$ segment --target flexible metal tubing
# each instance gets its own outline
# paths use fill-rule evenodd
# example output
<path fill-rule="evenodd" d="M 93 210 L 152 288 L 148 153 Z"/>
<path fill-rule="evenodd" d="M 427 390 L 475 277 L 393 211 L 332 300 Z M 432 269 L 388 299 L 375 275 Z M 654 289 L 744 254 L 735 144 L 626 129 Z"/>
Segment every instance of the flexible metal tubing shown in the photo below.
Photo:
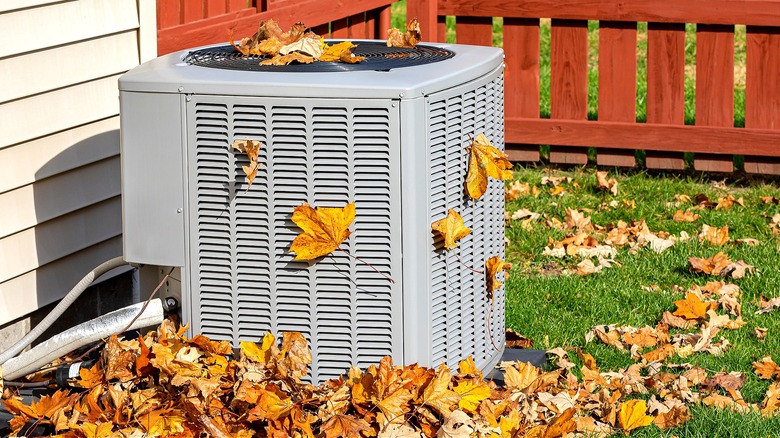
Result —
<path fill-rule="evenodd" d="M 12 381 L 31 373 L 65 354 L 96 341 L 110 336 L 128 327 L 127 330 L 134 330 L 146 327 L 159 325 L 164 320 L 164 312 L 161 300 L 157 298 L 149 301 L 147 307 L 143 309 L 146 302 L 131 305 L 83 323 L 61 333 L 12 359 L 8 360 L 2 367 L 3 379 Z"/>

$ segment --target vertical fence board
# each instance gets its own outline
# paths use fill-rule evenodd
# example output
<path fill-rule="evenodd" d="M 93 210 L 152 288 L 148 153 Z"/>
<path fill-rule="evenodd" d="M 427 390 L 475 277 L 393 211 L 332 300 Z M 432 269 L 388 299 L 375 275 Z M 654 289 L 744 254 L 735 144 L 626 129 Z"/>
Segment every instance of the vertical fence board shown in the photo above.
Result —
<path fill-rule="evenodd" d="M 648 23 L 647 93 L 647 123 L 676 124 L 684 124 L 684 100 L 685 28 L 684 24 L 668 23 Z M 646 155 L 646 167 L 654 169 L 684 170 L 684 165 L 683 153 L 648 151 Z"/>
<path fill-rule="evenodd" d="M 437 37 L 436 42 L 446 43 L 446 16 L 437 16 Z"/>
<path fill-rule="evenodd" d="M 214 16 L 221 15 L 227 12 L 226 7 L 226 0 L 206 0 L 205 13 L 206 17 L 210 17 Z"/>
<path fill-rule="evenodd" d="M 337 20 L 331 22 L 331 38 L 344 39 L 348 39 L 348 20 L 346 17 L 341 19 Z"/>
<path fill-rule="evenodd" d="M 492 18 L 488 17 L 476 17 L 460 16 L 456 18 L 456 35 L 457 43 L 475 45 L 492 46 Z"/>
<path fill-rule="evenodd" d="M 551 26 L 551 88 L 550 92 L 551 100 L 551 119 L 587 119 L 588 101 L 588 40 L 588 23 L 584 20 L 561 20 L 553 19 Z M 550 151 L 550 162 L 566 164 L 587 164 L 587 151 L 583 148 L 551 146 Z"/>
<path fill-rule="evenodd" d="M 367 36 L 365 36 L 369 39 L 376 39 L 378 34 L 378 19 L 378 10 L 373 10 L 371 11 L 367 11 L 365 15 L 365 20 Z"/>
<path fill-rule="evenodd" d="M 175 26 L 181 23 L 180 6 L 178 0 L 157 0 L 157 28 L 162 29 Z"/>
<path fill-rule="evenodd" d="M 313 27 L 311 30 L 318 35 L 319 35 L 324 38 L 330 38 L 329 33 L 330 32 L 329 28 L 329 24 L 325 24 Z"/>
<path fill-rule="evenodd" d="M 506 54 L 506 63 L 504 83 L 505 91 L 505 114 L 506 118 L 517 117 L 538 118 L 540 110 L 540 19 L 527 19 L 505 18 L 503 47 Z M 513 143 L 506 145 L 507 153 L 511 161 L 539 161 L 539 145 L 534 145 Z"/>
<path fill-rule="evenodd" d="M 379 32 L 378 39 L 387 39 L 388 31 L 391 27 L 391 8 L 389 5 L 380 9 L 378 21 L 379 21 Z"/>
<path fill-rule="evenodd" d="M 228 3 L 227 8 L 229 12 L 239 11 L 240 10 L 245 9 L 249 6 L 247 6 L 247 2 L 244 0 L 228 0 Z"/>
<path fill-rule="evenodd" d="M 353 39 L 363 39 L 367 38 L 366 31 L 365 13 L 350 16 L 348 22 L 348 38 Z"/>
<path fill-rule="evenodd" d="M 433 42 L 437 41 L 438 25 L 438 4 L 437 0 L 407 0 L 407 21 L 413 18 L 417 18 L 420 25 L 420 29 L 422 41 L 429 41 Z"/>
<path fill-rule="evenodd" d="M 747 128 L 759 128 L 780 130 L 780 27 L 764 27 L 748 26 L 747 33 L 746 95 L 745 124 Z M 780 174 L 780 159 L 754 156 L 745 156 L 745 171 L 749 173 L 774 174 Z"/>
<path fill-rule="evenodd" d="M 734 125 L 734 26 L 720 25 L 697 25 L 696 44 L 696 124 L 706 126 L 718 126 L 729 127 Z M 698 171 L 719 172 L 733 172 L 733 156 L 726 154 L 710 154 L 696 153 L 694 160 L 694 169 Z"/>
<path fill-rule="evenodd" d="M 182 23 L 188 23 L 194 21 L 199 20 L 204 18 L 204 7 L 203 0 L 181 0 L 182 8 Z"/>
<path fill-rule="evenodd" d="M 603 121 L 636 122 L 636 70 L 637 24 L 633 22 L 623 22 L 601 21 L 599 25 L 599 55 L 598 64 L 599 72 L 598 97 L 598 119 Z M 635 149 L 598 149 L 597 154 L 597 165 L 631 167 L 635 166 Z"/>

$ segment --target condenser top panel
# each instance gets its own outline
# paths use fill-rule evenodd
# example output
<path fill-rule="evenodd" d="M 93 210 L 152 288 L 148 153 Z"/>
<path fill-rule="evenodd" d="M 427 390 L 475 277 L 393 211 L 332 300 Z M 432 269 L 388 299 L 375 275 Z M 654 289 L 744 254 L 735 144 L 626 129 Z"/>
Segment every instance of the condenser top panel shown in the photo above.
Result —
<path fill-rule="evenodd" d="M 229 45 L 221 44 L 176 52 L 157 58 L 131 70 L 119 79 L 120 91 L 278 97 L 412 99 L 457 86 L 492 72 L 503 63 L 503 50 L 491 47 L 428 43 L 424 43 L 413 49 L 388 49 L 383 41 L 355 40 L 355 53 L 368 58 L 359 64 L 323 63 L 288 66 L 259 66 L 260 59 L 245 58 Z"/>

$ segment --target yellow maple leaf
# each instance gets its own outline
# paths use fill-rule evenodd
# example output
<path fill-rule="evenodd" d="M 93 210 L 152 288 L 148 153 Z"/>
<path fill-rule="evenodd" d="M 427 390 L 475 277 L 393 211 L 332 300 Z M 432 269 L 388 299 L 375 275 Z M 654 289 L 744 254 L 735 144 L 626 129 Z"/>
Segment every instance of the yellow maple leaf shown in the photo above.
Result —
<path fill-rule="evenodd" d="M 446 417 L 452 413 L 452 407 L 458 403 L 461 395 L 448 389 L 451 379 L 451 375 L 446 366 L 441 365 L 437 371 L 436 375 L 433 377 L 424 391 L 422 404 L 433 408 Z"/>
<path fill-rule="evenodd" d="M 275 353 L 276 340 L 273 334 L 267 332 L 263 338 L 262 346 L 258 346 L 256 342 L 242 341 L 240 343 L 240 349 L 242 354 L 249 360 L 259 363 L 267 363 Z"/>
<path fill-rule="evenodd" d="M 350 203 L 342 208 L 333 208 L 319 207 L 314 209 L 308 203 L 304 203 L 293 210 L 292 221 L 304 231 L 293 240 L 290 250 L 296 253 L 295 260 L 311 260 L 328 254 L 337 249 L 339 245 L 349 237 L 351 233 L 348 228 L 355 218 L 356 212 L 354 203 Z"/>
<path fill-rule="evenodd" d="M 460 375 L 470 375 L 477 376 L 482 379 L 482 372 L 476 365 L 471 354 L 467 358 L 460 361 L 458 366 L 458 370 Z"/>
<path fill-rule="evenodd" d="M 502 284 L 502 282 L 495 278 L 497 274 L 502 271 L 506 271 L 505 275 L 505 279 L 508 278 L 509 272 L 513 265 L 502 260 L 501 260 L 499 256 L 492 256 L 486 262 L 486 277 L 488 293 L 491 294 L 500 288 Z"/>
<path fill-rule="evenodd" d="M 105 438 L 111 436 L 112 433 L 113 423 L 109 422 L 105 422 L 100 424 L 86 423 L 76 427 L 88 438 Z"/>
<path fill-rule="evenodd" d="M 319 61 L 324 62 L 330 62 L 341 61 L 351 63 L 355 63 L 366 59 L 362 56 L 354 56 L 352 52 L 357 46 L 349 41 L 345 41 L 332 45 L 326 45 L 322 54 L 319 58 Z"/>
<path fill-rule="evenodd" d="M 433 223 L 432 226 L 432 230 L 439 233 L 445 240 L 444 247 L 447 249 L 451 249 L 457 247 L 457 241 L 467 236 L 471 232 L 470 228 L 466 227 L 463 218 L 453 209 L 449 209 L 447 217 Z"/>
<path fill-rule="evenodd" d="M 539 369 L 527 362 L 518 361 L 513 365 L 507 366 L 504 373 L 504 381 L 507 386 L 522 390 L 526 388 L 539 377 Z"/>
<path fill-rule="evenodd" d="M 246 153 L 250 163 L 249 166 L 244 165 L 242 168 L 248 181 L 248 187 L 251 187 L 260 166 L 259 161 L 259 153 L 262 143 L 258 141 L 248 140 L 238 140 L 238 139 L 233 142 L 232 147 L 242 153 Z"/>
<path fill-rule="evenodd" d="M 690 320 L 699 320 L 707 317 L 707 310 L 709 309 L 709 305 L 701 301 L 697 295 L 693 293 L 687 293 L 685 299 L 681 300 L 676 300 L 674 303 L 679 307 L 674 311 L 673 315 L 680 316 Z"/>
<path fill-rule="evenodd" d="M 477 135 L 469 147 L 469 168 L 465 183 L 466 189 L 466 193 L 473 199 L 479 199 L 483 196 L 487 189 L 489 177 L 501 180 L 507 180 L 512 178 L 512 174 L 511 170 L 512 165 L 508 160 L 507 155 L 494 147 L 483 133 Z"/>
<path fill-rule="evenodd" d="M 483 382 L 476 383 L 466 380 L 468 381 L 463 381 L 453 388 L 456 393 L 460 395 L 459 407 L 468 411 L 474 412 L 482 400 L 489 398 L 491 394 L 491 390 L 489 386 Z"/>
<path fill-rule="evenodd" d="M 640 427 L 644 427 L 653 423 L 654 417 L 646 415 L 647 407 L 644 400 L 630 400 L 622 403 L 618 416 L 619 421 L 626 436 L 630 431 Z"/>

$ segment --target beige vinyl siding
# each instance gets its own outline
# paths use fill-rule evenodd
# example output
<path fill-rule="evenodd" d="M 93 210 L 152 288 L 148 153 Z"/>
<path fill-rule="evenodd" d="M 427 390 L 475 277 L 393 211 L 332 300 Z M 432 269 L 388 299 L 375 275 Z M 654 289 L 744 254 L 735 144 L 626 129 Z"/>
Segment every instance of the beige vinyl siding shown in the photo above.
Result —
<path fill-rule="evenodd" d="M 155 0 L 5 0 L 0 2 L 0 76 L 4 85 L 0 88 L 0 252 L 0 326 L 58 300 L 87 272 L 99 263 L 121 254 L 121 214 L 118 101 L 117 78 L 127 70 L 156 55 Z"/>

